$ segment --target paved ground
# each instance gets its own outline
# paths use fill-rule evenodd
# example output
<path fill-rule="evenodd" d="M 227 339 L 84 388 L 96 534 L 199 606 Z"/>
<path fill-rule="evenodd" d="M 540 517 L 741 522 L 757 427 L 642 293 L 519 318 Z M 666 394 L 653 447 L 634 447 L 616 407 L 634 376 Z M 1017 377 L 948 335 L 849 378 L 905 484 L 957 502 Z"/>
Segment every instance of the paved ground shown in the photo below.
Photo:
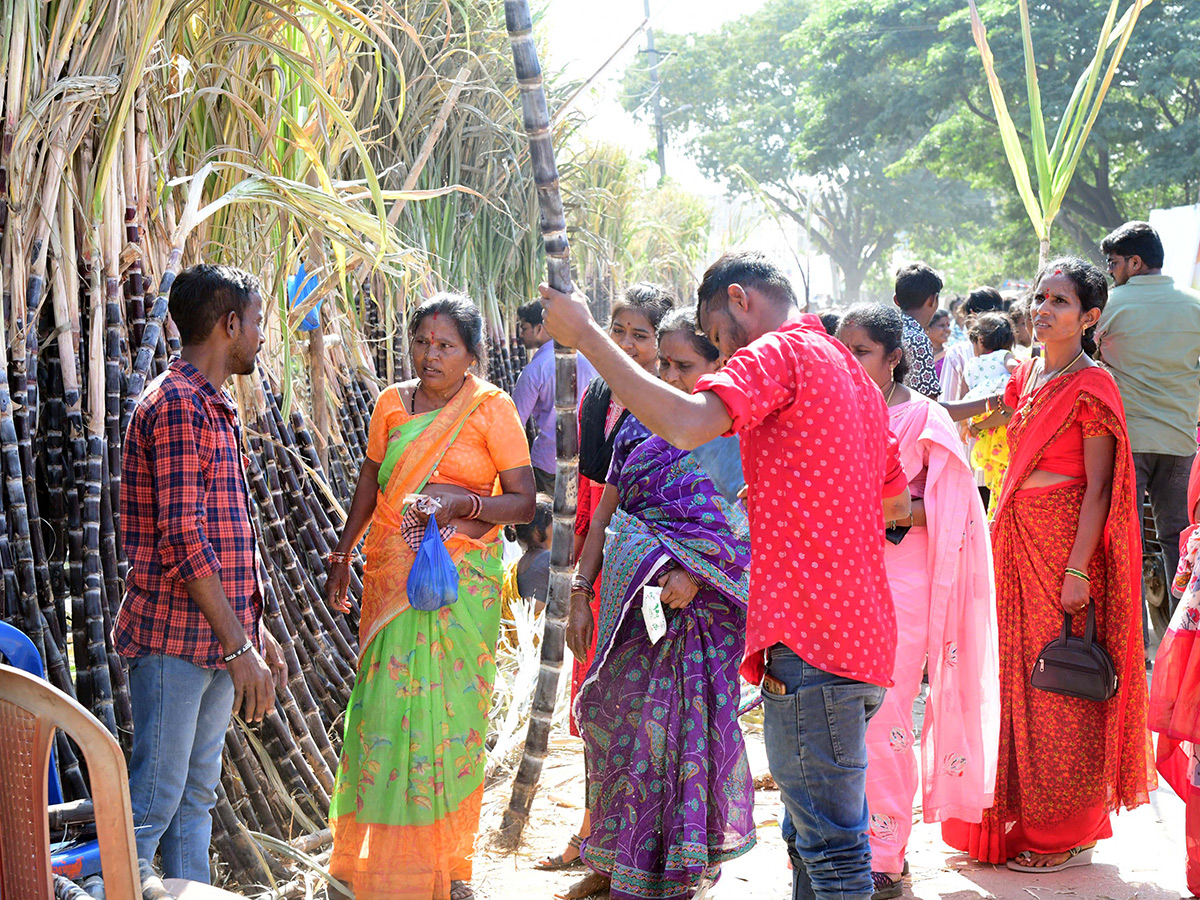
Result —
<path fill-rule="evenodd" d="M 1042 876 L 1022 875 L 1000 867 L 978 864 L 942 844 L 938 825 L 916 824 L 908 856 L 912 873 L 904 897 L 922 900 L 1057 900 L 1175 900 L 1189 896 L 1184 883 L 1183 803 L 1164 786 L 1153 797 L 1151 804 L 1114 818 L 1115 837 L 1099 845 L 1093 866 Z M 546 766 L 524 847 L 515 855 L 501 855 L 480 849 L 475 886 L 486 900 L 541 900 L 570 885 L 584 870 L 547 874 L 532 870 L 533 860 L 560 850 L 577 826 L 582 815 L 583 785 L 582 753 L 577 739 L 557 738 Z M 780 803 L 776 790 L 756 791 L 757 846 L 745 856 L 726 865 L 720 883 L 707 895 L 714 900 L 787 900 L 790 896 L 790 876 L 778 822 Z M 496 824 L 509 795 L 507 782 L 489 789 L 484 808 L 484 831 Z M 767 772 L 761 734 L 752 728 L 746 733 L 752 767 L 756 774 Z"/>

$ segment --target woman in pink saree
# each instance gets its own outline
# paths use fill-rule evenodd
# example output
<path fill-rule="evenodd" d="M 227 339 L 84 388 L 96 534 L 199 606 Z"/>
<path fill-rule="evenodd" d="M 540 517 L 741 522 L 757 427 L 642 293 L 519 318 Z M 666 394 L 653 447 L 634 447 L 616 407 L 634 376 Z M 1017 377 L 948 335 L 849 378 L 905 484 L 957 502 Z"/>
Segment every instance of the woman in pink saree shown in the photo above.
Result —
<path fill-rule="evenodd" d="M 837 337 L 849 347 L 884 394 L 913 500 L 911 518 L 890 525 L 884 558 L 896 608 L 898 641 L 892 687 L 867 730 L 869 832 L 876 900 L 899 897 L 919 775 L 911 712 L 927 668 L 930 686 L 921 744 L 922 813 L 928 823 L 952 817 L 978 823 L 992 802 L 999 731 L 999 688 L 997 631 L 991 551 L 985 512 L 954 423 L 939 405 L 903 387 L 902 319 L 894 308 L 875 305 L 852 309 L 842 321 Z"/>

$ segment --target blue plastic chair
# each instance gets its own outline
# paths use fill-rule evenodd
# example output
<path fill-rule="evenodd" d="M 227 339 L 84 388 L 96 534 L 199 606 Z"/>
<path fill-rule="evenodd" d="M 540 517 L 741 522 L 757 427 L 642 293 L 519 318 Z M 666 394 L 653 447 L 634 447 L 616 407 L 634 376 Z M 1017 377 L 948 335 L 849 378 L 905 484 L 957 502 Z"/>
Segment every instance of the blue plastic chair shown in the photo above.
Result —
<path fill-rule="evenodd" d="M 51 862 L 53 872 L 75 880 L 101 871 L 98 841 L 91 841 L 60 843 L 52 846 Z M 27 635 L 7 623 L 0 622 L 0 656 L 5 657 L 9 665 L 45 680 L 44 667 L 36 647 Z M 48 783 L 48 798 L 51 805 L 62 803 L 61 787 L 57 770 L 55 754 L 51 749 Z"/>
<path fill-rule="evenodd" d="M 36 647 L 27 635 L 11 625 L 0 621 L 0 655 L 6 658 L 9 665 L 45 680 L 44 666 Z M 55 756 L 52 749 L 50 758 L 48 792 L 50 805 L 63 803 Z"/>

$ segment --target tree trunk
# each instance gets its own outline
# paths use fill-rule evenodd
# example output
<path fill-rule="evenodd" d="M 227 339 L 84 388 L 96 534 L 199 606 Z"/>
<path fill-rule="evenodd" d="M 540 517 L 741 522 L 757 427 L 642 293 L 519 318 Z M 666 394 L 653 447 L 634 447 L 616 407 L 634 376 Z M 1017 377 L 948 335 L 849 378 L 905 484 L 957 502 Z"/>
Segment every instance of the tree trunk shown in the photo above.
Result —
<path fill-rule="evenodd" d="M 578 435 L 575 410 L 576 374 L 574 351 L 555 342 L 555 352 L 557 457 L 550 581 L 541 651 L 541 661 L 522 761 L 515 777 L 512 796 L 497 839 L 498 845 L 512 849 L 519 844 L 545 760 L 564 655 L 566 615 L 570 589 L 570 570 L 577 488 Z M 541 227 L 548 268 L 548 283 L 557 290 L 572 292 L 566 225 L 541 70 L 534 40 L 528 0 L 505 0 L 505 14 L 522 101 L 524 126 L 530 142 L 530 152 L 541 215 Z"/>

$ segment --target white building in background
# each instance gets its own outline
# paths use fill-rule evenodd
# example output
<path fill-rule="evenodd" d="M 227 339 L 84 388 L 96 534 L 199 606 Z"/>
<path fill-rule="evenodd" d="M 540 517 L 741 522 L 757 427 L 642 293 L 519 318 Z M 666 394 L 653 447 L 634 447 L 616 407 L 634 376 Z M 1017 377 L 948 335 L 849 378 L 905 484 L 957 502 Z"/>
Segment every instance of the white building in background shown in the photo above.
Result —
<path fill-rule="evenodd" d="M 807 280 L 811 311 L 836 303 L 835 297 L 840 296 L 840 279 L 830 259 L 813 248 L 805 231 L 794 219 L 784 215 L 773 216 L 761 201 L 747 194 L 731 197 L 723 193 L 707 195 L 711 205 L 709 258 L 713 259 L 729 250 L 752 249 L 766 253 L 786 272 L 803 304 L 805 297 L 805 284 Z"/>
<path fill-rule="evenodd" d="M 1196 205 L 1152 210 L 1149 217 L 1150 224 L 1157 230 L 1163 241 L 1165 254 L 1163 272 L 1174 279 L 1176 285 L 1200 290 L 1200 204 Z"/>

